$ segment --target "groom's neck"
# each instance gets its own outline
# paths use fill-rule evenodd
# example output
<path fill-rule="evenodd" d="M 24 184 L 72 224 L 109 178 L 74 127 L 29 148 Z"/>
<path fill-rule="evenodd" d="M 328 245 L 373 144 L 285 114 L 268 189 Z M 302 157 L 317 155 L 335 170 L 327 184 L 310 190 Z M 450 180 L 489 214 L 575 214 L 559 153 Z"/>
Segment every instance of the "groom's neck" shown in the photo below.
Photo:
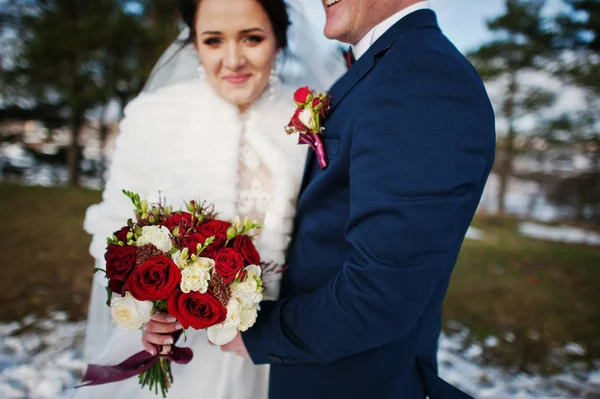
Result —
<path fill-rule="evenodd" d="M 384 21 L 401 11 L 413 5 L 423 1 L 424 0 L 377 0 L 373 5 L 369 13 L 370 14 L 369 23 L 363 28 L 359 38 L 355 40 L 356 42 L 351 44 L 356 45 L 370 30 Z"/>

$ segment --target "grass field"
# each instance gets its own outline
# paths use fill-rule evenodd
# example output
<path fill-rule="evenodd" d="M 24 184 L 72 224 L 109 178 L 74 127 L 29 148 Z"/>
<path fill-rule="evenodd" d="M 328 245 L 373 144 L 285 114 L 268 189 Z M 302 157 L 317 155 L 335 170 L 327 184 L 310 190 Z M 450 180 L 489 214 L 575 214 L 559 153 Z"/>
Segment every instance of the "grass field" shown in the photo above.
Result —
<path fill-rule="evenodd" d="M 577 360 L 587 363 L 590 367 L 600 359 L 600 289 L 600 248 L 527 239 L 517 233 L 518 220 L 483 216 L 478 216 L 473 224 L 484 232 L 486 239 L 479 241 L 465 240 L 446 300 L 444 311 L 446 331 L 450 334 L 458 329 L 457 324 L 467 327 L 469 332 L 465 345 L 475 342 L 484 342 L 487 337 L 498 337 L 498 345 L 484 347 L 482 358 L 486 361 L 517 371 L 552 373 Z M 100 200 L 100 192 L 80 189 L 25 187 L 0 184 L 0 290 L 2 302 L 0 321 L 20 320 L 28 314 L 42 315 L 53 310 L 66 310 L 73 320 L 85 319 L 93 261 L 86 251 L 91 239 L 81 228 L 86 207 Z M 561 353 L 561 348 L 570 343 L 578 343 L 583 350 Z"/>
<path fill-rule="evenodd" d="M 518 220 L 504 218 L 477 216 L 472 225 L 485 232 L 485 239 L 480 241 L 465 240 L 446 299 L 444 310 L 445 319 L 457 321 L 471 329 L 473 339 L 480 342 L 489 336 L 501 337 L 499 346 L 487 350 L 483 355 L 491 362 L 499 363 L 514 370 L 547 373 L 557 371 L 574 360 L 582 360 L 592 367 L 594 361 L 600 358 L 600 247 L 551 242 L 525 238 L 517 233 Z M 571 343 L 577 343 L 585 350 L 584 354 L 568 353 L 561 356 L 560 349 Z"/>
<path fill-rule="evenodd" d="M 34 187 L 25 187 L 0 184 L 0 274 L 0 294 L 2 298 L 2 306 L 0 312 L 0 321 L 20 320 L 28 314 L 42 315 L 51 310 L 66 310 L 72 319 L 83 319 L 87 312 L 87 299 L 91 285 L 92 259 L 88 252 L 88 248 L 91 238 L 82 230 L 82 223 L 86 208 L 91 204 L 100 201 L 100 192 L 77 189 Z"/>

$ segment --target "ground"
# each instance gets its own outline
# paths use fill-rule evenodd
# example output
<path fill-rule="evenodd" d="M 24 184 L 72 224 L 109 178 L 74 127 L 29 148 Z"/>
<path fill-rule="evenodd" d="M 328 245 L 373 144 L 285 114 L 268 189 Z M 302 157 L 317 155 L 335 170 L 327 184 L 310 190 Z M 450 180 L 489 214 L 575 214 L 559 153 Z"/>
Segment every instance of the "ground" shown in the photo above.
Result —
<path fill-rule="evenodd" d="M 518 233 L 520 220 L 478 215 L 472 224 L 483 234 L 482 239 L 465 241 L 454 272 L 444 308 L 444 332 L 440 360 L 443 374 L 460 381 L 470 367 L 474 367 L 471 377 L 479 379 L 475 388 L 480 394 L 487 384 L 493 398 L 499 385 L 485 379 L 493 379 L 495 374 L 484 370 L 490 367 L 512 376 L 526 376 L 565 385 L 563 376 L 569 376 L 571 397 L 577 397 L 584 392 L 596 392 L 600 357 L 600 313 L 598 305 L 600 299 L 600 246 L 568 244 L 526 238 Z M 0 184 L 0 261 L 2 304 L 0 311 L 0 343 L 17 348 L 22 346 L 19 335 L 37 331 L 30 315 L 59 318 L 51 323 L 42 322 L 46 327 L 60 325 L 70 333 L 73 346 L 79 349 L 82 324 L 67 324 L 65 319 L 76 322 L 85 319 L 93 265 L 87 250 L 91 238 L 81 229 L 86 207 L 100 200 L 99 191 L 62 188 L 23 187 Z M 0 356 L 0 376 L 15 373 L 15 369 L 4 369 Z M 78 350 L 68 352 L 77 366 Z M 41 331 L 34 340 L 51 333 L 41 327 Z M 575 394 L 577 384 L 584 384 Z M 6 365 L 14 365 L 14 359 Z"/>

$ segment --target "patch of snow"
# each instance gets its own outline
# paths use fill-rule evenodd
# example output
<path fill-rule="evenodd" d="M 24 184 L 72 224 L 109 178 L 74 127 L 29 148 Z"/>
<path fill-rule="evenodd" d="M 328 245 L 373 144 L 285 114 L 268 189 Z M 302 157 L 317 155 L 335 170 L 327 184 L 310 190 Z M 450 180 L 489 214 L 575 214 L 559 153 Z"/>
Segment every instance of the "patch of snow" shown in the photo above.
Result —
<path fill-rule="evenodd" d="M 532 222 L 522 222 L 519 226 L 519 231 L 522 235 L 533 238 L 568 243 L 594 245 L 600 245 L 600 234 L 579 228 L 564 225 L 560 226 L 550 226 Z"/>
<path fill-rule="evenodd" d="M 597 370 L 593 372 L 588 376 L 588 382 L 592 384 L 595 384 L 600 386 L 600 370 Z"/>
<path fill-rule="evenodd" d="M 480 345 L 473 344 L 464 352 L 464 356 L 469 359 L 475 359 L 479 357 L 480 357 L 483 352 L 483 350 Z"/>
<path fill-rule="evenodd" d="M 482 231 L 480 229 L 470 226 L 467 231 L 465 238 L 467 239 L 474 240 L 482 240 L 484 239 L 484 235 Z"/>
<path fill-rule="evenodd" d="M 14 332 L 20 330 L 21 326 L 19 322 L 13 322 L 5 324 L 0 324 L 0 336 L 6 336 L 10 335 Z"/>
<path fill-rule="evenodd" d="M 564 349 L 565 353 L 572 355 L 576 355 L 581 356 L 585 355 L 586 351 L 585 350 L 581 345 L 574 343 L 569 343 Z"/>
<path fill-rule="evenodd" d="M 541 338 L 541 334 L 539 332 L 532 330 L 530 330 L 527 335 L 530 340 L 537 341 Z"/>
<path fill-rule="evenodd" d="M 523 218 L 527 218 L 542 221 L 551 221 L 566 217 L 573 216 L 573 210 L 567 207 L 562 207 L 551 204 L 547 199 L 541 185 L 537 182 L 510 177 L 509 180 L 505 200 L 505 210 L 506 214 Z M 495 214 L 498 210 L 498 195 L 500 183 L 498 176 L 493 172 L 489 177 L 482 196 L 478 209 L 487 213 Z"/>
<path fill-rule="evenodd" d="M 488 348 L 492 348 L 498 346 L 500 341 L 499 340 L 497 337 L 491 336 L 487 338 L 486 338 L 484 342 L 484 345 Z"/>
<path fill-rule="evenodd" d="M 505 341 L 511 343 L 515 342 L 516 338 L 514 334 L 512 333 L 506 333 L 504 337 Z"/>
<path fill-rule="evenodd" d="M 85 322 L 72 323 L 67 321 L 66 315 L 52 314 L 49 318 L 41 320 L 28 318 L 27 323 L 16 323 L 0 324 L 0 374 L 0 398 L 13 399 L 29 398 L 50 399 L 66 399 L 72 395 L 71 387 L 77 385 L 85 365 L 82 359 Z M 455 332 L 450 336 L 443 333 L 440 338 L 438 358 L 440 374 L 444 379 L 476 397 L 483 399 L 522 399 L 545 398 L 551 399 L 582 398 L 586 395 L 600 395 L 600 369 L 588 373 L 564 374 L 549 378 L 522 374 L 514 375 L 495 367 L 482 366 L 478 360 L 483 351 L 482 346 L 475 344 L 470 345 L 465 349 L 464 341 L 469 337 L 469 330 L 460 324 L 449 322 Z M 499 345 L 499 338 L 489 336 L 484 343 L 485 348 Z M 575 344 L 570 344 L 562 351 L 577 352 L 580 347 Z M 16 335 L 22 324 L 30 325 L 22 334 Z"/>
<path fill-rule="evenodd" d="M 76 385 L 85 366 L 82 359 L 83 353 L 82 347 L 85 330 L 85 322 L 73 323 L 66 322 L 64 314 L 52 314 L 48 319 L 38 320 L 32 316 L 27 317 L 22 323 L 0 324 L 0 353 L 4 354 L 0 356 L 0 398 L 6 399 L 18 398 L 61 399 L 70 397 L 68 389 Z M 27 327 L 23 333 L 19 334 L 22 325 Z"/>
<path fill-rule="evenodd" d="M 438 354 L 439 372 L 442 378 L 473 396 L 482 399 L 535 399 L 539 398 L 550 399 L 571 399 L 589 397 L 585 395 L 600 395 L 600 386 L 594 385 L 596 380 L 600 378 L 600 369 L 590 373 L 583 379 L 567 373 L 551 377 L 532 376 L 522 373 L 516 375 L 508 373 L 496 367 L 483 366 L 478 363 L 477 357 L 469 358 L 468 354 L 473 355 L 478 350 L 472 349 L 478 346 L 470 346 L 465 353 L 456 349 L 463 345 L 454 341 L 462 339 L 454 334 L 451 338 L 443 333 L 440 338 L 440 350 Z"/>

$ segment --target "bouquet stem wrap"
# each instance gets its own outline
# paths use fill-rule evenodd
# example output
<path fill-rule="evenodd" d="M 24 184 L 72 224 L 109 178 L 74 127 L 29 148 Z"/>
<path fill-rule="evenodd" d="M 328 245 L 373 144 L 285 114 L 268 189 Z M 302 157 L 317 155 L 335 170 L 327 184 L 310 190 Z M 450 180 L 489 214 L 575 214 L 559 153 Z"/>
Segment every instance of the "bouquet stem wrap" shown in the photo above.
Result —
<path fill-rule="evenodd" d="M 91 364 L 88 367 L 85 374 L 82 379 L 85 382 L 77 388 L 121 381 L 141 374 L 151 369 L 162 357 L 178 364 L 187 364 L 193 359 L 193 351 L 189 348 L 182 348 L 172 345 L 168 354 L 162 354 L 159 350 L 156 355 L 152 355 L 146 351 L 142 351 L 135 354 L 118 365 L 106 366 Z M 176 342 L 182 332 L 178 332 L 174 334 L 174 341 Z"/>

